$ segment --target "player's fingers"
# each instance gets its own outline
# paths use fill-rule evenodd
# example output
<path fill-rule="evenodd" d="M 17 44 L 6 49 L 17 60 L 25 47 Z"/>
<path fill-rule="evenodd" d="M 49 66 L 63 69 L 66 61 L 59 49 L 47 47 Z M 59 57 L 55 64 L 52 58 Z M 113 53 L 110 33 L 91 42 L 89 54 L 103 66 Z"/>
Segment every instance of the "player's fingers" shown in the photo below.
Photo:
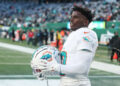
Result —
<path fill-rule="evenodd" d="M 37 67 L 37 66 L 32 69 L 38 69 L 42 71 L 42 70 L 46 70 L 48 68 L 41 66 L 43 67 Z"/>
<path fill-rule="evenodd" d="M 39 67 L 36 65 L 32 65 L 30 66 L 34 69 L 37 69 Z"/>
<path fill-rule="evenodd" d="M 43 63 L 35 63 L 31 64 L 31 66 L 34 70 L 36 68 L 47 67 L 47 64 Z"/>
<path fill-rule="evenodd" d="M 46 68 L 42 69 L 42 72 L 47 72 L 48 70 L 49 69 Z"/>
<path fill-rule="evenodd" d="M 48 68 L 42 66 L 38 68 L 41 70 L 42 70 L 42 71 L 47 69 Z"/>
<path fill-rule="evenodd" d="M 46 64 L 49 63 L 45 60 L 41 59 L 39 60 L 41 64 L 42 63 Z"/>
<path fill-rule="evenodd" d="M 41 64 L 37 65 L 34 65 L 33 68 L 36 69 L 42 69 L 40 70 L 44 69 L 47 69 L 47 65 Z"/>
<path fill-rule="evenodd" d="M 45 64 L 49 63 L 45 60 L 41 59 L 39 60 L 34 60 L 30 63 L 33 64 L 31 63 L 38 64 Z"/>

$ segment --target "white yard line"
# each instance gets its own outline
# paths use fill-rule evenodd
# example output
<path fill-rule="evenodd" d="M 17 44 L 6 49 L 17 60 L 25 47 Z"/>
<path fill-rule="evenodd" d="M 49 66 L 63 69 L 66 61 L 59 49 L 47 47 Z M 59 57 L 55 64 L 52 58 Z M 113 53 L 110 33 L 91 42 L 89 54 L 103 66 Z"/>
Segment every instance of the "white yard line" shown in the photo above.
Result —
<path fill-rule="evenodd" d="M 118 74 L 120 74 L 120 66 L 115 65 L 102 62 L 94 61 L 93 60 L 91 67 L 92 68 L 104 71 L 113 73 Z M 0 42 L 0 47 L 9 48 L 10 49 L 17 50 L 18 51 L 27 53 L 31 54 L 36 50 L 34 49 L 29 48 L 16 45 L 14 45 L 6 43 Z"/>
<path fill-rule="evenodd" d="M 30 63 L 0 63 L 0 65 L 30 65 Z"/>
<path fill-rule="evenodd" d="M 35 76 L 33 75 L 0 75 L 0 78 L 9 78 L 14 77 L 12 78 L 17 78 L 30 77 L 35 78 Z"/>
<path fill-rule="evenodd" d="M 119 66 L 112 64 L 105 63 L 96 61 L 93 61 L 91 67 L 92 68 L 105 71 L 108 72 L 115 73 L 116 74 L 120 74 L 120 66 Z"/>
<path fill-rule="evenodd" d="M 10 78 L 17 78 L 15 79 L 24 78 L 28 78 L 29 79 L 34 78 L 38 79 L 33 75 L 0 75 L 0 79 L 5 78 L 9 79 Z M 48 78 L 56 78 L 60 79 L 60 76 L 58 75 L 47 75 Z"/>
<path fill-rule="evenodd" d="M 0 86 L 48 86 L 47 83 L 47 80 L 40 80 L 30 79 L 32 80 L 28 79 L 30 80 L 26 79 L 20 79 L 22 80 L 18 79 L 20 80 L 14 80 L 16 79 L 11 80 L 7 79 L 8 80 L 0 80 Z M 60 82 L 59 78 L 58 80 L 49 80 L 48 83 L 49 81 L 49 86 L 55 86 L 59 86 Z"/>
<path fill-rule="evenodd" d="M 6 43 L 0 42 L 0 47 L 2 47 L 12 49 L 14 50 L 23 52 L 31 54 L 36 50 L 34 49 L 25 47 L 16 45 L 14 45 Z"/>

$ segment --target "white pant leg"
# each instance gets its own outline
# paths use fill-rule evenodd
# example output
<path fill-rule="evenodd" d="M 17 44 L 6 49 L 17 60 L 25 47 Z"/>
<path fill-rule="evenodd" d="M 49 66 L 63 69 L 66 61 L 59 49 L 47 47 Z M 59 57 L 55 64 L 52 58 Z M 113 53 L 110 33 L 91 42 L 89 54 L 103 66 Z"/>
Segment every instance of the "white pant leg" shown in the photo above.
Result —
<path fill-rule="evenodd" d="M 88 79 L 74 79 L 67 77 L 62 77 L 60 82 L 60 86 L 91 86 L 90 80 Z"/>

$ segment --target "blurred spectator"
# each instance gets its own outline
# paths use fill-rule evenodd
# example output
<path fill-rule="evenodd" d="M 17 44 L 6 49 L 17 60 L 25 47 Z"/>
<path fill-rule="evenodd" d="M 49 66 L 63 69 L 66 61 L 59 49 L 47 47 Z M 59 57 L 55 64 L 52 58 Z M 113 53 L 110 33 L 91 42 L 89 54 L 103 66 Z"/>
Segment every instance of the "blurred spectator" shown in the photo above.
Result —
<path fill-rule="evenodd" d="M 16 30 L 12 29 L 12 40 L 14 43 L 15 39 L 15 31 Z"/>
<path fill-rule="evenodd" d="M 41 46 L 43 45 L 43 40 L 44 38 L 43 33 L 40 29 L 38 35 L 38 45 Z"/>
<path fill-rule="evenodd" d="M 118 37 L 118 32 L 114 32 L 114 35 L 110 41 L 109 46 L 110 44 L 111 49 L 112 48 L 114 47 L 114 43 L 118 40 L 119 36 Z"/>
<path fill-rule="evenodd" d="M 52 42 L 54 39 L 54 31 L 52 29 L 50 32 L 50 41 Z"/>
<path fill-rule="evenodd" d="M 24 40 L 26 40 L 26 34 L 23 30 L 22 38 L 22 42 Z"/>
<path fill-rule="evenodd" d="M 27 34 L 28 36 L 27 44 L 29 45 L 31 42 L 33 46 L 33 42 L 34 32 L 33 34 L 32 30 L 28 30 Z"/>
<path fill-rule="evenodd" d="M 59 43 L 61 39 L 61 36 L 59 31 L 57 31 L 56 36 L 56 47 L 59 48 Z"/>
<path fill-rule="evenodd" d="M 34 35 L 33 44 L 35 46 L 37 46 L 38 42 L 39 32 L 36 28 L 34 31 Z"/>
<path fill-rule="evenodd" d="M 116 52 L 118 58 L 117 59 L 117 60 L 120 64 L 120 38 L 118 38 L 114 44 L 113 44 L 115 52 Z"/>
<path fill-rule="evenodd" d="M 5 33 L 4 38 L 8 38 L 8 30 L 5 30 Z"/>
<path fill-rule="evenodd" d="M 24 40 L 22 38 L 23 34 L 23 30 L 21 29 L 20 28 L 19 35 L 19 41 L 22 42 Z"/>
<path fill-rule="evenodd" d="M 117 52 L 115 48 L 116 48 L 115 44 L 119 37 L 118 34 L 118 32 L 115 32 L 114 35 L 110 41 L 109 45 L 112 50 L 111 57 L 111 61 L 113 61 L 113 56 L 115 52 Z"/>
<path fill-rule="evenodd" d="M 48 33 L 47 29 L 45 29 L 43 34 L 44 36 L 45 45 L 49 44 L 48 43 Z"/>

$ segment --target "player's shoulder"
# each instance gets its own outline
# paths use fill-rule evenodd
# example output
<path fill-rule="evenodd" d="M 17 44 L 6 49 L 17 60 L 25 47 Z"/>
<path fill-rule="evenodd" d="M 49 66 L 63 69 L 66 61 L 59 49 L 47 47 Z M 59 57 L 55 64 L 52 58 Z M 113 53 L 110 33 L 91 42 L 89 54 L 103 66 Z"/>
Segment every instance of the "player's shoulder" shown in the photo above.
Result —
<path fill-rule="evenodd" d="M 84 28 L 80 28 L 77 30 L 76 30 L 75 34 L 76 32 L 76 36 L 79 40 L 80 36 L 81 38 L 85 37 L 89 37 L 89 38 L 97 40 L 97 34 L 92 30 L 86 27 L 82 27 Z"/>
<path fill-rule="evenodd" d="M 92 30 L 87 27 L 82 27 L 84 28 L 80 28 L 74 32 L 77 34 L 82 35 L 96 35 L 96 33 Z"/>

